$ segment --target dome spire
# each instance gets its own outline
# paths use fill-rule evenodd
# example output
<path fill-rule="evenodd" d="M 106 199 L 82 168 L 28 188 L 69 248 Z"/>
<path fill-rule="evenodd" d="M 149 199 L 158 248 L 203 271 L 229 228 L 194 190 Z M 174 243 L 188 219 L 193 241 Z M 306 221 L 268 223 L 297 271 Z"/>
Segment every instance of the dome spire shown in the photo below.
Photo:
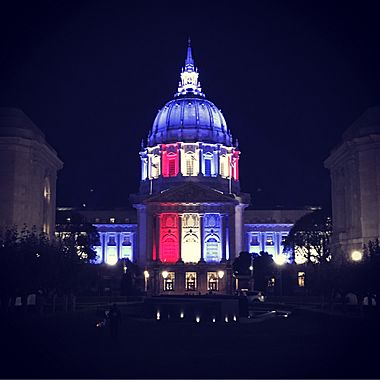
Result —
<path fill-rule="evenodd" d="M 187 55 L 186 54 L 185 66 L 182 70 L 180 75 L 181 79 L 179 83 L 178 90 L 175 96 L 186 95 L 192 94 L 204 97 L 205 96 L 202 92 L 199 80 L 198 79 L 199 74 L 197 69 L 194 64 L 194 60 L 192 55 L 191 40 L 189 36 L 188 40 Z"/>
<path fill-rule="evenodd" d="M 194 66 L 194 61 L 192 57 L 191 40 L 189 36 L 188 41 L 187 55 L 185 63 L 185 67 L 189 65 Z"/>

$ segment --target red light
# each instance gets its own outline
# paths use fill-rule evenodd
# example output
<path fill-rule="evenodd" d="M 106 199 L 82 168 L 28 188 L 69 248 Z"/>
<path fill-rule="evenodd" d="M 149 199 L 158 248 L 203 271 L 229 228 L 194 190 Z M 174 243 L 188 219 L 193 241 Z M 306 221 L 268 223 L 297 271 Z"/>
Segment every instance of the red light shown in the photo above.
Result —
<path fill-rule="evenodd" d="M 179 258 L 179 221 L 178 214 L 174 213 L 164 213 L 160 215 L 160 259 L 162 262 L 173 263 L 177 262 Z"/>
<path fill-rule="evenodd" d="M 172 177 L 177 176 L 177 175 L 179 171 L 179 160 L 177 144 L 162 144 L 161 148 L 162 150 L 162 175 L 165 177 Z"/>

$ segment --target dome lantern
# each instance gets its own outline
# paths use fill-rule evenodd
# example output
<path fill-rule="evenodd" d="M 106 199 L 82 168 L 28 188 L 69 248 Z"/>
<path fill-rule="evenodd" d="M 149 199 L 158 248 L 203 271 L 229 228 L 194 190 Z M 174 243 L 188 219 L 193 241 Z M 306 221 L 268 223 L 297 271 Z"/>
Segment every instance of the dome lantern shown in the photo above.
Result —
<path fill-rule="evenodd" d="M 185 62 L 185 66 L 182 70 L 180 76 L 181 79 L 179 83 L 178 90 L 175 96 L 187 95 L 192 94 L 198 96 L 204 97 L 205 96 L 202 91 L 198 78 L 199 74 L 197 68 L 195 67 L 194 60 L 192 56 L 191 41 L 189 37 L 188 43 L 187 54 Z"/>

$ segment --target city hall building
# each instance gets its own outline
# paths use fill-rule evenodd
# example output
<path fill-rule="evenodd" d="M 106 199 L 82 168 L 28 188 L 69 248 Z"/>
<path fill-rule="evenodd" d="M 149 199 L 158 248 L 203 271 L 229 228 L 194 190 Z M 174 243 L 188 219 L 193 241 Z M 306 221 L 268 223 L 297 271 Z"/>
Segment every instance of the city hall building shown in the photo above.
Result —
<path fill-rule="evenodd" d="M 282 254 L 282 244 L 293 224 L 299 217 L 305 214 L 305 210 L 287 212 L 271 210 L 263 212 L 244 211 L 250 205 L 250 195 L 240 191 L 239 166 L 240 153 L 237 139 L 235 143 L 221 110 L 205 97 L 200 85 L 199 74 L 193 60 L 191 47 L 189 42 L 185 64 L 180 75 L 180 81 L 176 95 L 159 110 L 148 136 L 146 145 L 142 145 L 140 153 L 141 165 L 141 178 L 139 192 L 129 197 L 136 213 L 124 211 L 103 213 L 103 219 L 93 211 L 84 212 L 88 221 L 95 224 L 100 235 L 100 246 L 96 247 L 98 261 L 114 265 L 121 259 L 128 259 L 136 263 L 144 272 L 146 290 L 153 294 L 203 294 L 211 291 L 223 294 L 231 294 L 236 286 L 232 271 L 232 262 L 241 251 L 257 252 L 266 251 L 274 256 Z"/>

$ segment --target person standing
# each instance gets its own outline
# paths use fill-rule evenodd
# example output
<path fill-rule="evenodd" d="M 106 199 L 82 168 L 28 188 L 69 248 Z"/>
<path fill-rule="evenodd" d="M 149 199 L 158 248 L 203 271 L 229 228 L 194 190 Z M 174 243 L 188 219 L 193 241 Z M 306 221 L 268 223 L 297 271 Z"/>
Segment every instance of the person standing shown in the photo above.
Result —
<path fill-rule="evenodd" d="M 118 335 L 119 326 L 121 321 L 121 313 L 119 309 L 116 304 L 113 304 L 108 314 L 108 322 L 109 324 L 111 337 L 115 340 L 117 339 Z"/>

